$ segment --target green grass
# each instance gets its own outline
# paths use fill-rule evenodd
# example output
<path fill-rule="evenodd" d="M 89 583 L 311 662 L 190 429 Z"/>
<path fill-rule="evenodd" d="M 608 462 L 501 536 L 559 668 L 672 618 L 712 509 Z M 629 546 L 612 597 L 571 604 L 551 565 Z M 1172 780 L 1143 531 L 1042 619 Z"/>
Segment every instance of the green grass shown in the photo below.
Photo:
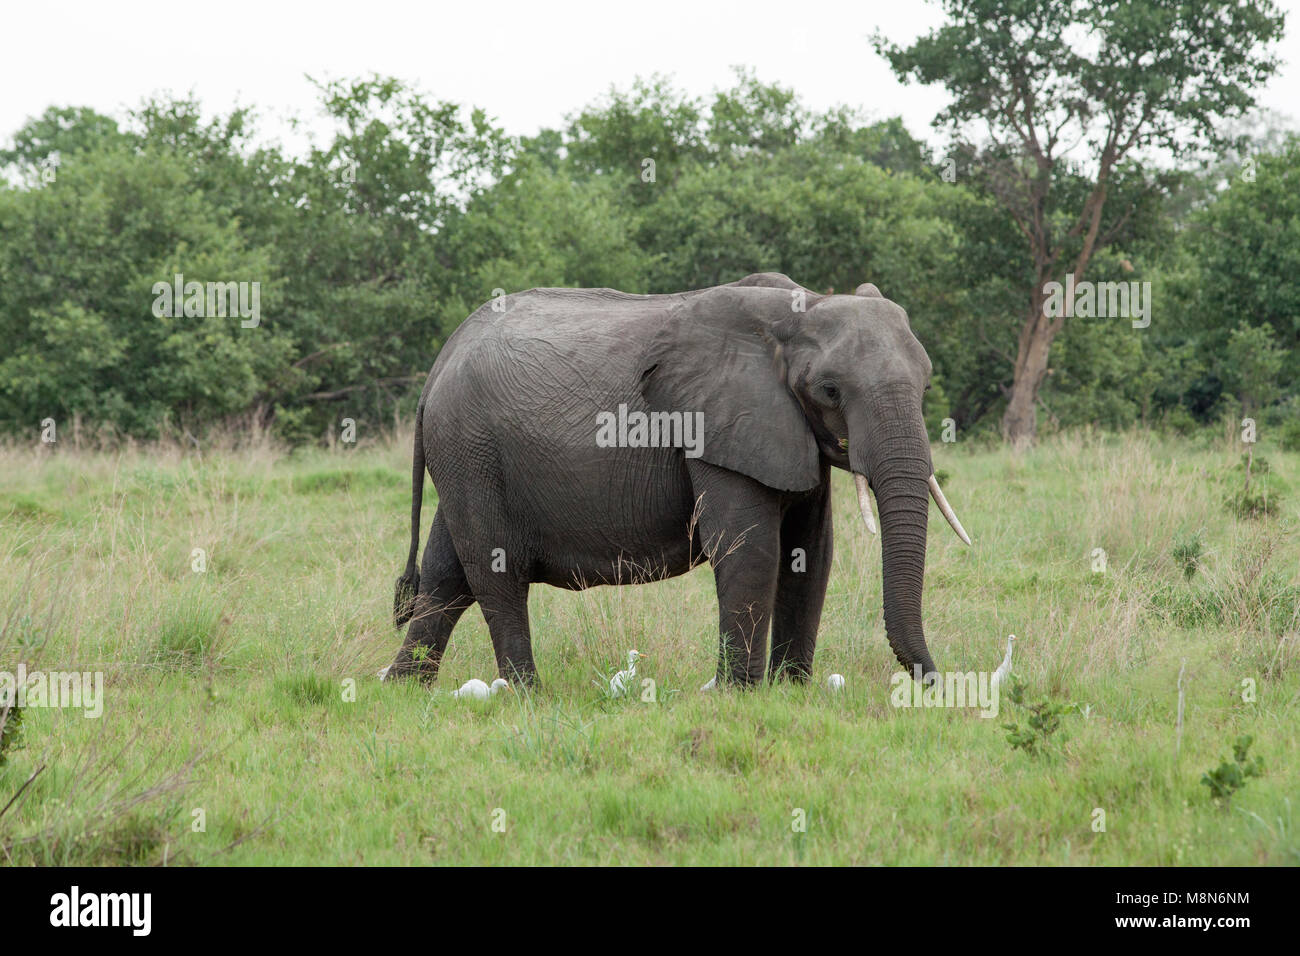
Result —
<path fill-rule="evenodd" d="M 850 479 L 836 475 L 836 554 L 812 686 L 700 695 L 717 655 L 712 575 L 706 568 L 669 582 L 575 593 L 535 587 L 531 604 L 534 647 L 545 689 L 466 704 L 449 696 L 465 678 L 495 676 L 490 641 L 477 608 L 462 618 L 435 688 L 376 681 L 401 640 L 391 623 L 392 586 L 407 553 L 407 443 L 287 456 L 266 448 L 188 455 L 174 448 L 100 453 L 11 446 L 0 450 L 0 666 L 104 672 L 104 715 L 96 721 L 69 709 L 27 708 L 19 747 L 0 768 L 0 808 L 27 786 L 0 820 L 0 861 L 18 863 L 137 863 L 1256 864 L 1300 864 L 1297 764 L 1300 757 L 1300 546 L 1295 535 L 1300 454 L 1267 447 L 1277 514 L 1245 519 L 1222 507 L 1241 477 L 1238 449 L 1224 441 L 1083 433 L 1050 439 L 1032 453 L 935 445 L 946 492 L 976 543 L 965 549 L 933 510 L 925 605 L 930 648 L 941 669 L 992 670 L 1016 633 L 1015 671 L 1029 699 L 1079 703 L 1036 756 L 1013 748 L 1001 724 L 1024 714 L 982 720 L 973 710 L 892 708 L 890 678 L 896 669 L 881 624 L 880 547 L 858 520 Z M 1245 733 L 1267 768 L 1220 806 L 1200 781 Z M 633 646 L 649 655 L 638 674 L 655 680 L 655 700 L 608 699 L 602 688 Z M 1178 675 L 1185 662 L 1186 701 L 1178 745 Z M 846 675 L 846 691 L 832 696 L 822 685 L 832 671 Z M 207 571 L 192 571 L 193 549 L 204 549 Z M 1105 550 L 1105 573 L 1092 572 L 1095 548 Z M 1094 810 L 1105 811 L 1106 832 L 1093 831 Z"/>

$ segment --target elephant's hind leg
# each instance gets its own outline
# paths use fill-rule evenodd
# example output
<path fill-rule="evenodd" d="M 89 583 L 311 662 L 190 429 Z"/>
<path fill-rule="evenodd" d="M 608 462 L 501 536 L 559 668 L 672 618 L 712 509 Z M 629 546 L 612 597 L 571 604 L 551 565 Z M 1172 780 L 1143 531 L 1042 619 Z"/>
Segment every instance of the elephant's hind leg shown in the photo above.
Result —
<path fill-rule="evenodd" d="M 436 679 L 440 663 L 455 625 L 463 613 L 475 600 L 440 509 L 435 516 L 422 558 L 420 588 L 414 603 L 414 611 L 406 636 L 388 673 L 388 678 L 417 675 L 427 683 Z"/>
<path fill-rule="evenodd" d="M 528 583 L 515 579 L 506 579 L 499 582 L 494 581 L 484 589 L 479 604 L 489 628 L 500 676 L 511 682 L 525 685 L 535 690 L 539 687 L 532 649 L 527 607 Z"/>

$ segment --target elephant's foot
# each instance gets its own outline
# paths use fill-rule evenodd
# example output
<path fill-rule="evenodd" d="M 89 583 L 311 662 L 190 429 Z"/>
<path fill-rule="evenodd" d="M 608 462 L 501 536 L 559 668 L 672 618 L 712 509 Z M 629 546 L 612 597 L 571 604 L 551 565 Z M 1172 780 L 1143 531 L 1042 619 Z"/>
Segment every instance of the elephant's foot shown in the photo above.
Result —
<path fill-rule="evenodd" d="M 439 669 L 439 661 L 428 658 L 418 659 L 407 654 L 404 649 L 391 664 L 377 672 L 381 682 L 390 682 L 409 679 L 416 676 L 423 684 L 430 685 L 436 681 Z"/>
<path fill-rule="evenodd" d="M 783 661 L 773 661 L 769 669 L 769 681 L 773 683 L 784 681 L 794 684 L 808 684 L 811 679 L 811 666 L 806 662 L 787 659 Z"/>

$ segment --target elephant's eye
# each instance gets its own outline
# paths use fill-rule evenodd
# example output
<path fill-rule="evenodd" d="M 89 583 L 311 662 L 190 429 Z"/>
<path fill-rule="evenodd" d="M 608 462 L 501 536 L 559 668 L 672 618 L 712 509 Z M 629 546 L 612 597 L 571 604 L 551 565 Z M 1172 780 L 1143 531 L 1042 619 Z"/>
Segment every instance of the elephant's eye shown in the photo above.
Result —
<path fill-rule="evenodd" d="M 838 387 L 832 383 L 824 383 L 821 387 L 824 396 L 829 400 L 833 402 L 838 401 L 840 394 Z"/>

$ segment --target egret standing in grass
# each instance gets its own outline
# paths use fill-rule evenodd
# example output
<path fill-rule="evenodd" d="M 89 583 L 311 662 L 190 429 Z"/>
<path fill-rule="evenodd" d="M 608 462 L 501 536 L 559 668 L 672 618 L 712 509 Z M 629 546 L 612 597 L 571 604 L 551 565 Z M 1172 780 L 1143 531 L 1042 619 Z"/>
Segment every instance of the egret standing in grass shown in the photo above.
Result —
<path fill-rule="evenodd" d="M 999 687 L 1007 678 L 1010 674 L 1011 670 L 1013 647 L 1013 642 L 1016 640 L 1015 635 L 1009 635 L 1007 643 L 1006 653 L 1001 663 L 994 672 L 991 678 L 991 687 L 995 689 Z"/>
<path fill-rule="evenodd" d="M 481 700 L 485 700 L 495 695 L 501 690 L 509 687 L 508 682 L 501 678 L 496 678 L 489 687 L 484 681 L 477 679 L 470 679 L 452 694 L 453 698 L 471 698 Z"/>
<path fill-rule="evenodd" d="M 636 663 L 645 656 L 638 651 L 634 649 L 628 651 L 628 666 L 626 670 L 619 671 L 609 682 L 609 692 L 612 697 L 621 697 L 627 692 L 627 687 L 636 676 Z"/>
<path fill-rule="evenodd" d="M 828 676 L 826 687 L 833 692 L 839 692 L 845 687 L 845 679 L 842 674 L 834 673 Z"/>

